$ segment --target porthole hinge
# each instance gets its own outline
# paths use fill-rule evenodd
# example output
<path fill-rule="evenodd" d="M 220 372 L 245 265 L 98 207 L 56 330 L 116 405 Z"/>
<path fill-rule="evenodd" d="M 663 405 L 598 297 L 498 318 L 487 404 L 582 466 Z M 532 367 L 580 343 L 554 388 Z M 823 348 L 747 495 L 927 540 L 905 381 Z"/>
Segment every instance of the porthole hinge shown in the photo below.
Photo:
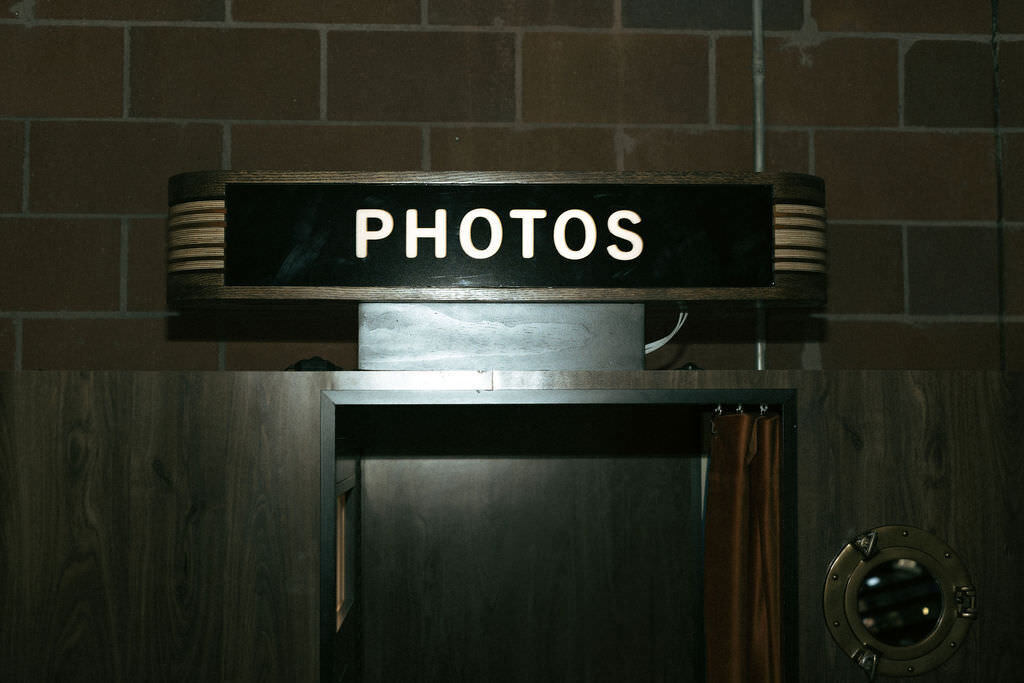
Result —
<path fill-rule="evenodd" d="M 852 544 L 861 554 L 865 560 L 872 558 L 877 552 L 877 543 L 878 537 L 876 531 L 871 531 L 854 539 Z"/>
<path fill-rule="evenodd" d="M 853 653 L 852 658 L 859 668 L 863 670 L 868 677 L 868 681 L 873 681 L 877 670 L 879 653 L 865 645 Z"/>
<path fill-rule="evenodd" d="M 957 607 L 957 616 L 973 619 L 977 618 L 976 597 L 976 589 L 972 586 L 960 586 L 955 589 L 955 600 Z"/>

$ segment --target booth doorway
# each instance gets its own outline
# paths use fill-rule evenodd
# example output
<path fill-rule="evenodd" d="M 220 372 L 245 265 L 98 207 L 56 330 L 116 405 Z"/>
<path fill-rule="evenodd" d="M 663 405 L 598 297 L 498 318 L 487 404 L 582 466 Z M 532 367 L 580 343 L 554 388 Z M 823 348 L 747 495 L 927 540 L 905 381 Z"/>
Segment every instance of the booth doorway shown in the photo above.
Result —
<path fill-rule="evenodd" d="M 323 681 L 598 681 L 647 680 L 703 681 L 705 669 L 704 561 L 705 471 L 711 418 L 716 406 L 770 405 L 793 421 L 793 391 L 629 390 L 371 391 L 324 391 L 321 513 L 321 669 Z M 795 455 L 795 438 L 786 438 L 785 452 Z M 789 456 L 784 476 L 796 475 Z"/>

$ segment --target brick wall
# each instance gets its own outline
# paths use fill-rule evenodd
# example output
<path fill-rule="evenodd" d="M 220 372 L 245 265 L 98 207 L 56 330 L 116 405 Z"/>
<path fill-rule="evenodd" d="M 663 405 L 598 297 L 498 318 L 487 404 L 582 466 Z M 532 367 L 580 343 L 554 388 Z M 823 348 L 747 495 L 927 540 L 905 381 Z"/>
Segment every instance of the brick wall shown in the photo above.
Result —
<path fill-rule="evenodd" d="M 224 168 L 395 170 L 748 170 L 752 167 L 749 0 L 413 0 L 348 2 L 243 0 L 27 0 L 7 6 L 0 24 L 0 369 L 75 368 L 176 369 L 277 369 L 316 353 L 353 368 L 352 315 L 317 321 L 294 316 L 180 316 L 165 310 L 163 274 L 166 177 L 179 171 Z M 828 308 L 819 314 L 775 313 L 769 319 L 769 368 L 1024 368 L 1024 3 L 989 0 L 772 0 L 767 8 L 767 168 L 823 175 L 829 194 L 832 269 Z M 676 367 L 690 360 L 708 368 L 753 368 L 752 319 L 696 309 L 679 339 L 650 358 L 650 368 Z"/>

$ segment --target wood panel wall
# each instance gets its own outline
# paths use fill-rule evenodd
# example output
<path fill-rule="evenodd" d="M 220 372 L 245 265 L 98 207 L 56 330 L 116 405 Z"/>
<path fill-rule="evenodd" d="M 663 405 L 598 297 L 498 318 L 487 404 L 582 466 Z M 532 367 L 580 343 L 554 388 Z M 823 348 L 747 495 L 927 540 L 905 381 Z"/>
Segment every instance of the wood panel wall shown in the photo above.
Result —
<path fill-rule="evenodd" d="M 246 681 L 315 680 L 318 669 L 318 506 L 320 389 L 365 386 L 369 373 L 177 373 L 15 373 L 0 376 L 0 669 L 10 681 Z M 1010 681 L 1024 678 L 1024 650 L 1017 643 L 1024 588 L 1017 571 L 1024 558 L 1024 459 L 1024 376 L 991 373 L 614 372 L 610 373 L 494 373 L 494 386 L 649 388 L 796 388 L 798 392 L 798 487 L 800 680 L 860 683 L 862 675 L 830 640 L 820 611 L 824 573 L 835 552 L 856 532 L 885 523 L 915 524 L 945 539 L 962 555 L 977 587 L 981 616 L 959 654 L 920 681 Z"/>
<path fill-rule="evenodd" d="M 22 373 L 0 379 L 0 544 L 0 604 L 3 614 L 0 665 L 5 681 L 312 681 L 316 673 L 317 499 L 318 387 L 312 377 L 265 374 L 94 374 Z"/>
<path fill-rule="evenodd" d="M 1024 583 L 1017 578 L 1024 555 L 1021 493 L 1024 476 L 1021 444 L 1024 439 L 1024 384 L 1019 377 L 957 373 L 852 373 L 813 377 L 801 382 L 799 500 L 801 600 L 801 679 L 811 681 L 864 681 L 825 631 L 820 599 L 829 557 L 857 532 L 883 524 L 900 523 L 920 527 L 943 539 L 962 555 L 978 591 L 980 616 L 961 651 L 939 669 L 916 680 L 946 682 L 1024 680 L 1024 655 L 1019 645 L 1019 610 L 1024 601 Z"/>

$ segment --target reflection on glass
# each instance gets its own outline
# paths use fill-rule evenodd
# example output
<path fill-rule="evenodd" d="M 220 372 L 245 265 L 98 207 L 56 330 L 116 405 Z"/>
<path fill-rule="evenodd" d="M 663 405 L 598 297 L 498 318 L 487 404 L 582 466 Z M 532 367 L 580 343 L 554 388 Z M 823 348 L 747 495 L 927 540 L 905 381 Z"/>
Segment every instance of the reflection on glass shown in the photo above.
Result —
<path fill-rule="evenodd" d="M 916 644 L 926 638 L 934 629 L 940 618 L 942 606 L 942 597 L 939 584 L 923 565 L 912 559 L 902 558 L 883 563 L 873 569 L 858 588 L 858 614 L 865 628 L 882 643 L 895 646 L 908 646 Z"/>

